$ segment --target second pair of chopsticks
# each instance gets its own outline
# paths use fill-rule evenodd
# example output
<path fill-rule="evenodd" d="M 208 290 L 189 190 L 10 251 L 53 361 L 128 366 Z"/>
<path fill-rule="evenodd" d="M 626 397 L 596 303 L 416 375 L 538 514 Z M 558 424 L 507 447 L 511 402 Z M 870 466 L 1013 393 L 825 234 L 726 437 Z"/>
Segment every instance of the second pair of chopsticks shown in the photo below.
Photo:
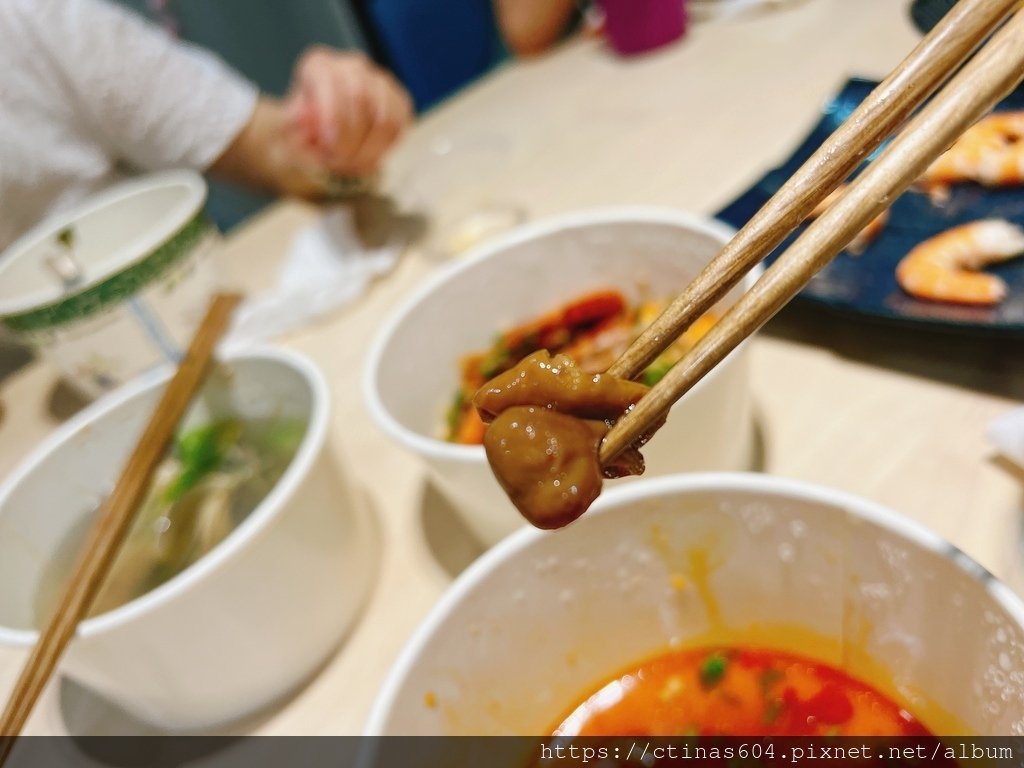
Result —
<path fill-rule="evenodd" d="M 1024 11 L 1018 11 L 915 117 L 881 154 L 850 185 L 841 198 L 822 214 L 695 346 L 609 432 L 600 448 L 601 463 L 607 463 L 651 428 L 669 408 L 739 344 L 771 318 L 853 239 L 857 233 L 905 191 L 954 141 L 1024 79 Z M 1018 4 L 1019 0 L 960 0 L 943 21 L 818 150 L 608 371 L 614 375 L 632 379 L 714 304 L 783 239 L 954 72 Z"/>
<path fill-rule="evenodd" d="M 0 767 L 6 761 L 34 706 L 56 668 L 60 659 L 111 570 L 158 465 L 163 458 L 181 419 L 210 370 L 216 345 L 228 327 L 231 316 L 241 298 L 234 294 L 220 294 L 214 298 L 174 376 L 169 383 L 127 462 L 111 495 L 106 501 L 86 540 L 54 614 L 43 629 L 0 717 Z"/>

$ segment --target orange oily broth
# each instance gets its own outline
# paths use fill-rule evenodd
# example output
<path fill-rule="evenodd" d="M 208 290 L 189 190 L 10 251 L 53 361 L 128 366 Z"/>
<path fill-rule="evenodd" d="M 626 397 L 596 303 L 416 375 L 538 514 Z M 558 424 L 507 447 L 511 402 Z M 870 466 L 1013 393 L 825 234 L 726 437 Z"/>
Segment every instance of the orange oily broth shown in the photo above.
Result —
<path fill-rule="evenodd" d="M 745 646 L 691 648 L 669 652 L 623 672 L 587 697 L 554 730 L 555 735 L 603 736 L 740 735 L 796 736 L 801 735 L 928 736 L 930 731 L 900 705 L 876 689 L 829 664 L 788 652 Z"/>
<path fill-rule="evenodd" d="M 695 732 L 722 735 L 889 735 L 930 736 L 937 733 L 970 735 L 975 731 L 932 699 L 924 690 L 897 675 L 867 650 L 872 623 L 862 617 L 845 638 L 823 635 L 802 625 L 752 623 L 744 627 L 723 623 L 719 603 L 709 580 L 720 565 L 720 540 L 706 533 L 681 548 L 673 547 L 669 534 L 656 524 L 650 527 L 648 544 L 666 567 L 669 587 L 678 594 L 695 590 L 711 624 L 706 630 L 688 637 L 681 651 L 676 638 L 664 649 L 590 689 L 578 704 L 562 712 L 557 725 L 539 729 L 557 736 L 691 735 Z M 757 701 L 750 692 L 764 690 L 757 658 L 789 666 L 779 681 L 788 682 L 797 701 L 809 701 L 827 682 L 847 684 L 853 710 L 844 724 L 816 723 L 820 731 L 795 729 L 790 719 L 787 729 L 772 730 L 764 721 L 769 700 Z M 746 669 L 729 677 L 727 692 L 734 686 L 741 696 L 725 696 L 717 703 L 738 704 L 740 712 L 720 719 L 709 705 L 704 713 L 705 722 L 684 723 L 686 712 L 699 714 L 712 696 L 702 688 L 698 662 L 718 653 L 745 654 Z M 536 722 L 538 702 L 495 692 L 480 703 L 498 722 Z M 458 733 L 478 725 L 466 726 L 459 706 L 431 689 L 424 695 L 426 709 L 441 709 L 449 732 Z M 592 654 L 604 656 L 600 634 L 566 651 L 561 661 L 570 670 Z M 628 688 L 627 695 L 610 704 L 597 698 L 602 691 L 614 691 Z M 561 701 L 572 701 L 572 692 L 563 681 L 558 685 Z M 669 705 L 689 690 L 690 702 L 675 710 Z M 460 684 L 472 689 L 476 681 L 464 678 Z"/>
<path fill-rule="evenodd" d="M 716 628 L 687 639 L 683 651 L 674 643 L 646 657 L 651 660 L 665 658 L 694 649 L 706 651 L 741 646 L 753 649 L 786 648 L 779 654 L 802 659 L 835 669 L 840 666 L 850 676 L 894 704 L 901 702 L 927 730 L 922 733 L 971 735 L 976 732 L 924 693 L 903 683 L 897 691 L 893 672 L 861 649 L 796 625 L 782 624 L 753 624 L 745 628 Z M 514 723 L 525 733 L 551 733 L 555 735 L 626 736 L 637 734 L 588 731 L 580 731 L 578 727 L 569 728 L 571 715 L 583 711 L 590 698 L 609 683 L 636 672 L 644 664 L 635 664 L 601 680 L 599 685 L 587 685 L 582 695 L 577 675 L 569 674 L 577 683 L 557 683 L 555 695 L 564 702 L 578 701 L 557 715 L 538 713 L 537 702 L 528 695 L 510 697 L 500 686 L 483 695 L 473 706 L 487 711 L 495 723 Z M 476 714 L 470 715 L 464 711 L 465 703 L 442 693 L 438 688 L 432 686 L 424 691 L 422 704 L 426 710 L 439 712 L 444 732 L 454 734 L 479 731 L 480 726 Z M 599 647 L 604 641 L 597 635 L 557 659 L 569 671 L 584 663 L 589 655 L 605 655 Z M 475 674 L 461 675 L 453 669 L 448 672 L 459 689 L 472 690 L 480 684 Z M 546 639 L 528 638 L 526 644 L 546 655 L 550 652 Z M 543 720 L 537 724 L 538 714 Z"/>
<path fill-rule="evenodd" d="M 680 693 L 684 678 L 672 683 L 666 678 L 661 687 L 651 683 L 650 666 L 667 678 L 688 664 L 691 684 L 696 670 L 697 686 L 690 691 L 702 692 L 696 661 L 719 649 L 745 649 L 748 654 L 761 654 L 763 659 L 792 660 L 804 666 L 799 676 L 793 668 L 794 692 L 804 697 L 815 692 L 814 670 L 849 680 L 862 695 L 861 706 L 873 704 L 876 713 L 890 717 L 891 730 L 875 729 L 862 712 L 843 729 L 830 726 L 821 732 L 848 735 L 927 735 L 930 731 L 921 723 L 928 722 L 933 732 L 967 734 L 973 731 L 920 690 L 904 681 L 896 691 L 894 673 L 865 649 L 871 626 L 866 620 L 859 623 L 856 636 L 841 638 L 822 635 L 799 625 L 754 623 L 744 628 L 723 625 L 720 605 L 710 581 L 721 560 L 719 535 L 704 534 L 705 543 L 675 548 L 661 526 L 653 525 L 648 542 L 669 571 L 669 584 L 676 593 L 695 590 L 711 624 L 708 630 L 688 639 L 684 650 L 675 645 L 651 657 L 651 661 L 627 669 L 600 688 L 562 718 L 555 735 L 673 735 L 689 733 L 672 720 L 647 725 L 647 715 L 640 719 L 641 727 L 627 729 L 627 723 L 612 720 L 620 711 L 629 714 L 630 701 L 620 704 L 618 710 L 590 720 L 596 693 L 645 672 L 647 685 L 637 693 L 637 707 L 643 705 L 642 697 L 655 697 L 655 706 L 665 706 L 662 697 Z M 705 730 L 712 733 L 743 735 L 791 735 L 793 731 L 769 730 L 763 724 L 735 723 L 737 730 Z M 749 693 L 752 664 L 746 671 L 729 680 Z M 899 705 L 907 696 L 911 706 Z M 746 716 L 757 718 L 756 708 Z M 907 720 L 906 710 L 917 716 Z M 586 649 L 580 647 L 578 655 L 586 655 Z"/>

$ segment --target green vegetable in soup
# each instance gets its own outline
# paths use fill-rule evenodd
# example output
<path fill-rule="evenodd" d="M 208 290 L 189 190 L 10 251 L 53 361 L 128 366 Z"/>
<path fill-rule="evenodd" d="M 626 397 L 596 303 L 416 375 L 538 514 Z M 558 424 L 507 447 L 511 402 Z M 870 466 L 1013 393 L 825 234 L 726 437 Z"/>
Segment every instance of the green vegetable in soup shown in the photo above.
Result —
<path fill-rule="evenodd" d="M 205 426 L 196 428 L 178 437 L 175 442 L 174 453 L 181 467 L 177 476 L 167 487 L 164 493 L 164 500 L 170 503 L 176 501 L 222 465 L 230 449 L 237 444 L 243 430 L 242 422 L 237 419 L 227 419 Z"/>
<path fill-rule="evenodd" d="M 721 653 L 715 653 L 707 658 L 701 666 L 699 671 L 699 675 L 701 683 L 705 688 L 711 688 L 718 684 L 724 676 L 728 665 L 728 660 Z"/>
<path fill-rule="evenodd" d="M 226 418 L 182 432 L 175 440 L 172 449 L 156 471 L 153 484 L 136 515 L 124 544 L 92 607 L 90 615 L 107 612 L 150 591 L 182 572 L 223 541 L 267 496 L 287 470 L 306 432 L 305 423 L 285 418 L 250 420 Z M 70 535 L 46 570 L 37 594 L 36 611 L 40 624 L 49 616 L 65 585 L 69 570 L 79 551 L 90 519 L 85 518 L 81 529 Z"/>

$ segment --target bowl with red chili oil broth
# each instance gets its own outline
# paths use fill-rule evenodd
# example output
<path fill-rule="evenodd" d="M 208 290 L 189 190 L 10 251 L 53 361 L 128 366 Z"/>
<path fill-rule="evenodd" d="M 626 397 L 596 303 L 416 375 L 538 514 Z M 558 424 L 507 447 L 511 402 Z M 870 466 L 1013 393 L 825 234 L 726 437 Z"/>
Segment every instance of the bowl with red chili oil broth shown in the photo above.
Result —
<path fill-rule="evenodd" d="M 696 474 L 645 480 L 609 489 L 583 518 L 562 531 L 522 530 L 492 549 L 459 577 L 401 654 L 377 700 L 366 730 L 371 735 L 670 736 L 693 735 L 841 736 L 1024 735 L 1024 603 L 977 564 L 934 533 L 877 504 L 844 493 L 779 478 L 749 474 Z"/>
<path fill-rule="evenodd" d="M 603 372 L 727 242 L 733 230 L 709 219 L 666 209 L 626 207 L 578 212 L 531 224 L 482 246 L 446 268 L 405 302 L 373 342 L 363 389 L 371 416 L 386 434 L 424 461 L 433 483 L 482 543 L 491 546 L 525 523 L 493 477 L 482 446 L 484 426 L 470 403 L 478 387 L 538 349 L 568 354 L 587 372 Z M 741 345 L 676 404 L 668 421 L 643 451 L 648 476 L 682 472 L 750 469 L 753 458 L 754 426 L 748 376 L 748 344 Z M 682 356 L 757 278 L 757 268 L 641 375 L 643 381 L 652 385 Z"/>

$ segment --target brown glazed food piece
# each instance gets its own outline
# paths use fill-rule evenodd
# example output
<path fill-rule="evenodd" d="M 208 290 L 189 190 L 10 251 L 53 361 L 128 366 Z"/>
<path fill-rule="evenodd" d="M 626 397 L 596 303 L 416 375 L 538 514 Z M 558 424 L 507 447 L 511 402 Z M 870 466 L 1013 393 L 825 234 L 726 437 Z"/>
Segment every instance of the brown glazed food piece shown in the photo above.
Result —
<path fill-rule="evenodd" d="M 536 527 L 547 529 L 563 527 L 578 518 L 600 494 L 602 483 L 602 472 L 597 459 L 598 445 L 607 427 L 601 422 L 586 421 L 538 406 L 515 406 L 498 415 L 485 434 L 484 444 L 488 460 L 497 479 L 516 507 Z"/>
<path fill-rule="evenodd" d="M 609 466 L 601 468 L 598 456 L 599 445 L 608 428 L 607 420 L 618 418 L 647 392 L 645 385 L 600 374 L 588 374 L 578 369 L 570 358 L 541 351 L 524 359 L 520 364 L 485 385 L 473 400 L 484 422 L 490 422 L 483 442 L 493 473 L 518 510 L 537 528 L 560 528 L 580 517 L 600 494 L 603 479 L 643 473 L 644 460 L 635 446 L 624 452 Z"/>
<path fill-rule="evenodd" d="M 584 419 L 615 419 L 639 400 L 649 389 L 642 384 L 602 374 L 587 373 L 577 367 L 571 358 L 565 355 L 552 356 L 544 349 L 523 359 L 519 364 L 485 384 L 474 397 L 474 404 L 484 421 L 489 422 L 507 408 L 527 405 L 544 406 L 562 413 Z"/>

